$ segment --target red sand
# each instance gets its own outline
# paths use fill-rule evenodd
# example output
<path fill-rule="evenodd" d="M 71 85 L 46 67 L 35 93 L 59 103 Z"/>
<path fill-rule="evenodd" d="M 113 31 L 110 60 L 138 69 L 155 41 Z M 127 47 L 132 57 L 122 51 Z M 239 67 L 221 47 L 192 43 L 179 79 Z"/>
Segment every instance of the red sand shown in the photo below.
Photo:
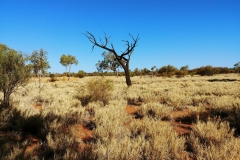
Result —
<path fill-rule="evenodd" d="M 74 124 L 76 125 L 72 126 L 72 129 L 75 137 L 80 138 L 83 140 L 87 140 L 93 138 L 93 131 L 88 129 L 84 126 L 80 124 Z"/>
<path fill-rule="evenodd" d="M 137 113 L 138 109 L 138 107 L 136 106 L 131 105 L 127 105 L 125 109 L 127 113 L 132 114 L 133 114 Z"/>
<path fill-rule="evenodd" d="M 180 122 L 174 121 L 173 123 L 172 121 L 173 129 L 177 132 L 178 136 L 189 135 L 191 133 L 192 127 L 192 122 Z M 174 120 L 176 120 L 178 118 L 182 118 L 186 117 L 190 115 L 190 111 L 189 109 L 185 109 L 180 111 L 175 111 L 171 114 Z"/>
<path fill-rule="evenodd" d="M 36 104 L 36 103 L 32 106 L 35 106 L 33 107 L 40 111 L 42 111 L 42 105 L 40 104 Z"/>
<path fill-rule="evenodd" d="M 173 118 L 173 119 L 181 117 L 185 117 L 189 115 L 190 113 L 189 109 L 184 109 L 180 111 L 175 111 L 171 114 Z"/>
<path fill-rule="evenodd" d="M 192 128 L 192 124 L 186 124 L 178 122 L 174 122 L 172 123 L 173 125 L 173 129 L 177 132 L 178 136 L 189 135 L 191 132 Z"/>
<path fill-rule="evenodd" d="M 32 155 L 33 157 L 39 154 L 41 147 L 42 146 L 36 143 L 33 143 L 27 147 L 24 153 L 24 158 L 27 158 L 28 155 L 32 153 Z"/>

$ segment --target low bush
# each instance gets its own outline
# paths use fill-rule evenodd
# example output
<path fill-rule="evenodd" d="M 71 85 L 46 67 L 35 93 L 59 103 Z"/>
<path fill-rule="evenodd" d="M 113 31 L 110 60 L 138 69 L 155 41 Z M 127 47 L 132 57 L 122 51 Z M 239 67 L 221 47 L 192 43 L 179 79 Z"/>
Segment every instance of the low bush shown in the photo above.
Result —
<path fill-rule="evenodd" d="M 93 80 L 95 79 L 90 80 L 87 84 L 87 88 L 92 100 L 95 101 L 102 101 L 104 105 L 108 104 L 109 101 L 111 97 L 111 94 L 113 90 L 113 85 L 112 81 L 111 81 L 107 79 L 102 78 Z"/>
<path fill-rule="evenodd" d="M 57 76 L 56 78 L 54 74 L 50 74 L 50 82 L 54 82 L 57 81 Z"/>
<path fill-rule="evenodd" d="M 159 75 L 165 77 L 171 77 L 175 75 L 178 70 L 178 69 L 173 66 L 169 65 L 168 66 L 164 66 L 159 69 L 158 72 Z"/>
<path fill-rule="evenodd" d="M 86 73 L 84 71 L 80 70 L 77 74 L 76 76 L 80 78 L 82 78 L 86 76 Z"/>
<path fill-rule="evenodd" d="M 180 71 L 176 71 L 175 73 L 177 77 L 177 78 L 181 78 L 186 76 L 188 73 L 188 71 L 182 70 L 178 70 Z"/>
<path fill-rule="evenodd" d="M 201 67 L 196 69 L 197 71 L 196 75 L 197 74 L 203 76 L 213 76 L 213 75 L 218 73 L 217 70 L 218 69 L 216 69 L 211 66 L 203 66 L 205 67 Z"/>

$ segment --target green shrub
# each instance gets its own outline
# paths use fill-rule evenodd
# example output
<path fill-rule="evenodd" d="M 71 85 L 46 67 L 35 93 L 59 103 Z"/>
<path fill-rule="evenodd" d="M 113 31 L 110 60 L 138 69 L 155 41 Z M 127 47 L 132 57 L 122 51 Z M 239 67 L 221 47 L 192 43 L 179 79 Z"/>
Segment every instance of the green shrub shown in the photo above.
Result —
<path fill-rule="evenodd" d="M 111 97 L 111 93 L 113 90 L 113 85 L 112 81 L 111 81 L 107 79 L 102 78 L 98 79 L 94 79 L 90 80 L 87 84 L 87 88 L 89 93 L 91 97 L 91 100 L 96 101 L 102 101 L 104 105 L 108 104 L 109 101 Z"/>
<path fill-rule="evenodd" d="M 194 71 L 192 71 L 188 73 L 192 76 L 192 77 L 196 75 L 196 72 Z"/>
<path fill-rule="evenodd" d="M 3 93 L 3 99 L 0 105 L 1 108 L 1 106 L 8 107 L 10 104 L 10 95 L 20 86 L 26 85 L 30 77 L 30 67 L 27 65 L 25 65 L 26 57 L 14 50 L 9 48 L 5 45 L 4 44 L 0 44 L 0 89 Z"/>
<path fill-rule="evenodd" d="M 54 82 L 58 80 L 57 79 L 54 74 L 50 74 L 50 82 Z"/>
<path fill-rule="evenodd" d="M 181 78 L 187 75 L 188 73 L 188 71 L 184 70 L 180 70 L 175 73 L 178 78 Z"/>
<path fill-rule="evenodd" d="M 158 72 L 159 75 L 165 77 L 171 77 L 175 75 L 178 70 L 178 69 L 173 66 L 169 65 L 168 66 L 164 66 L 159 69 Z"/>
<path fill-rule="evenodd" d="M 80 70 L 77 74 L 77 77 L 82 78 L 86 76 L 86 73 L 84 71 Z"/>
<path fill-rule="evenodd" d="M 197 69 L 197 74 L 203 76 L 211 76 L 217 73 L 218 73 L 216 69 L 215 69 L 211 66 L 203 66 L 205 67 L 201 67 Z"/>

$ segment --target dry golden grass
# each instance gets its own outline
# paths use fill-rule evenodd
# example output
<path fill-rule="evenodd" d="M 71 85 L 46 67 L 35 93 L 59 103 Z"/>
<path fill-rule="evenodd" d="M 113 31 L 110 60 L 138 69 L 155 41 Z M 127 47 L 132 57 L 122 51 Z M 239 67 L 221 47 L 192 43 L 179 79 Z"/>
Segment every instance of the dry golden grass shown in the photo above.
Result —
<path fill-rule="evenodd" d="M 189 76 L 182 78 L 165 78 L 157 77 L 153 78 L 145 77 L 132 77 L 133 86 L 129 87 L 126 86 L 124 77 L 104 77 L 113 83 L 113 91 L 106 106 L 100 101 L 88 99 L 89 94 L 93 94 L 87 88 L 88 85 L 100 77 L 85 77 L 81 79 L 72 77 L 67 82 L 67 78 L 61 77 L 57 77 L 57 81 L 51 83 L 49 78 L 43 78 L 42 81 L 43 88 L 39 97 L 37 79 L 31 79 L 28 85 L 23 88 L 19 88 L 12 96 L 12 104 L 13 106 L 11 110 L 2 111 L 0 122 L 0 134 L 34 134 L 30 129 L 21 130 L 22 126 L 26 127 L 30 123 L 44 126 L 34 135 L 39 137 L 40 153 L 30 158 L 41 159 L 46 159 L 50 158 L 55 159 L 189 159 L 193 158 L 200 159 L 239 159 L 240 143 L 238 136 L 240 133 L 240 76 L 231 74 L 207 77 Z M 29 144 L 27 140 L 15 142 L 10 138 L 0 136 L 0 158 L 11 159 L 17 159 L 23 157 L 26 149 Z M 190 135 L 184 136 L 179 136 L 173 126 L 174 119 L 172 112 L 188 109 L 191 114 L 188 119 L 183 117 L 182 121 L 188 121 L 192 126 L 192 131 Z M 94 123 L 92 138 L 87 141 L 76 138 L 72 128 L 75 124 L 89 124 L 90 122 Z M 141 105 L 138 108 L 138 114 L 144 116 L 140 119 L 134 119 L 134 117 L 126 112 L 125 108 L 128 103 L 136 102 L 141 101 Z M 79 151 L 76 146 L 85 144 L 86 143 L 92 146 L 83 152 Z M 209 79 L 236 79 L 236 81 L 216 81 L 210 82 Z M 33 105 L 40 102 L 43 110 L 38 110 Z M 16 118 L 23 119 L 22 124 L 18 123 L 13 127 Z M 29 122 L 30 118 L 37 119 Z M 18 117 L 14 116 L 18 112 Z M 7 144 L 4 142 L 12 142 Z"/>

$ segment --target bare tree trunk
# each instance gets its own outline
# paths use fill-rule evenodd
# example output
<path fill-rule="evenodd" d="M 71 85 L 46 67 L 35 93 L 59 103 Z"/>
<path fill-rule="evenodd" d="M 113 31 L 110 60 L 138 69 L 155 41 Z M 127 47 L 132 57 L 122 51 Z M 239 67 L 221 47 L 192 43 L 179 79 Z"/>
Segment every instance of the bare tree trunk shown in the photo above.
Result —
<path fill-rule="evenodd" d="M 4 92 L 3 106 L 6 107 L 8 107 L 9 106 L 10 96 L 7 92 Z"/>
<path fill-rule="evenodd" d="M 68 78 L 68 82 L 70 80 L 70 76 L 71 64 L 69 67 Z"/>
<path fill-rule="evenodd" d="M 127 85 L 127 86 L 131 86 L 132 85 L 130 77 L 130 75 L 128 67 L 126 68 L 124 68 L 126 81 Z"/>

